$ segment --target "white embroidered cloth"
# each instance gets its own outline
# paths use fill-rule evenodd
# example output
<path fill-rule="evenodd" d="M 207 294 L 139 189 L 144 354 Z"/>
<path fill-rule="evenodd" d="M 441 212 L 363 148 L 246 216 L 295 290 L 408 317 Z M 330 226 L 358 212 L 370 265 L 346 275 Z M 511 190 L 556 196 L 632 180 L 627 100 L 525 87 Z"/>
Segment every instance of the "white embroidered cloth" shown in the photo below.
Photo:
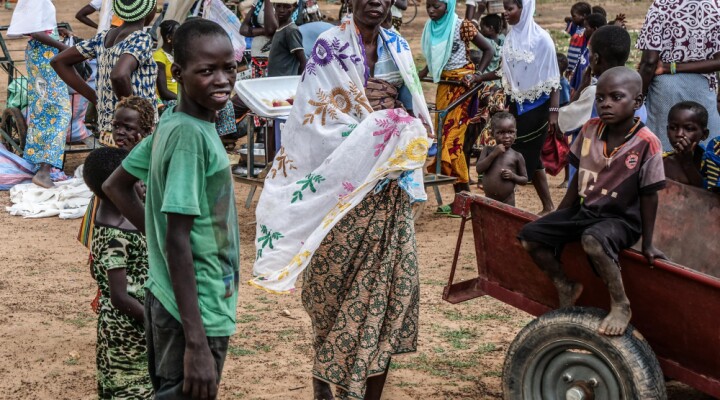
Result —
<path fill-rule="evenodd" d="M 413 98 L 413 110 L 420 119 L 410 116 L 402 108 L 373 112 L 364 93 L 364 87 L 369 73 L 364 60 L 364 48 L 351 18 L 346 18 L 341 25 L 325 32 L 317 40 L 298 88 L 293 108 L 284 129 L 281 148 L 268 175 L 257 207 L 256 258 L 253 270 L 255 277 L 250 284 L 272 292 L 283 293 L 292 291 L 296 281 L 329 231 L 381 181 L 387 178 L 398 178 L 399 185 L 416 201 L 425 201 L 422 169 L 430 142 L 420 118 L 431 127 L 431 121 L 408 44 L 403 38 L 390 31 L 382 30 L 380 34 L 387 45 Z"/>
<path fill-rule="evenodd" d="M 549 94 L 554 89 L 560 89 L 560 75 L 554 43 L 550 35 L 535 22 L 533 18 L 535 10 L 535 0 L 522 0 L 523 6 L 519 23 L 512 26 L 502 48 L 502 85 L 506 94 L 510 96 L 516 103 L 535 100 L 545 94 Z"/>

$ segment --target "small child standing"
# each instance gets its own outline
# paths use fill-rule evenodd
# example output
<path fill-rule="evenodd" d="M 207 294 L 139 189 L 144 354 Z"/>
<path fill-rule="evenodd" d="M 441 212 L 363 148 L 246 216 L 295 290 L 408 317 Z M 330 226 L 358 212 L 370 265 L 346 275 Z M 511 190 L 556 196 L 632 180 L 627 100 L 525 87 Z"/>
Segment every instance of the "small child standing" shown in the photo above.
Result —
<path fill-rule="evenodd" d="M 705 150 L 700 143 L 708 138 L 709 132 L 707 127 L 708 119 L 708 112 L 701 104 L 690 101 L 685 101 L 674 105 L 669 111 L 667 131 L 668 138 L 674 150 L 664 156 L 663 161 L 666 178 L 685 184 L 703 188 L 707 188 L 707 181 L 702 173 Z"/>
<path fill-rule="evenodd" d="M 523 155 L 511 148 L 515 140 L 517 132 L 515 119 L 512 114 L 505 112 L 498 112 L 492 118 L 490 124 L 492 133 L 496 142 L 495 146 L 485 146 L 480 154 L 476 167 L 477 173 L 483 176 L 483 186 L 486 196 L 512 206 L 515 206 L 515 184 L 524 185 L 528 182 L 528 178 Z"/>
<path fill-rule="evenodd" d="M 162 39 L 162 46 L 153 53 L 153 58 L 158 66 L 157 75 L 157 81 L 156 83 L 158 96 L 161 103 L 167 106 L 167 102 L 169 102 L 177 99 L 177 83 L 172 76 L 171 67 L 174 60 L 172 53 L 172 45 L 173 35 L 176 29 L 180 26 L 179 22 L 172 20 L 166 20 L 159 24 L 160 31 L 160 35 Z"/>
<path fill-rule="evenodd" d="M 591 7 L 589 3 L 585 2 L 576 2 L 571 8 L 571 17 L 566 18 L 565 21 L 567 23 L 566 32 L 571 36 L 567 56 L 569 62 L 568 71 L 574 71 L 579 59 L 587 44 L 584 34 L 584 22 L 586 17 L 591 14 Z"/>
<path fill-rule="evenodd" d="M 101 188 L 103 183 L 120 164 L 128 153 L 125 149 L 107 147 L 95 150 L 89 154 L 84 164 L 83 177 L 86 184 L 99 201 L 92 238 L 92 274 L 99 287 L 96 358 L 98 398 L 105 399 L 127 398 L 140 399 L 151 399 L 154 393 L 147 370 L 147 350 L 145 340 L 143 305 L 145 294 L 143 287 L 147 278 L 148 263 L 146 242 L 142 234 L 128 220 L 123 217 L 113 203 L 106 197 Z"/>
<path fill-rule="evenodd" d="M 236 66 L 233 47 L 228 35 L 220 25 L 204 19 L 192 19 L 181 25 L 174 34 L 172 73 L 179 85 L 180 94 L 177 106 L 165 111 L 151 141 L 141 141 L 103 186 L 103 190 L 129 220 L 146 233 L 149 261 L 149 274 L 146 286 L 145 316 L 150 364 L 149 372 L 157 398 L 188 399 L 202 392 L 208 399 L 216 397 L 230 337 L 236 330 L 236 313 L 239 278 L 239 233 L 230 163 L 214 125 L 217 112 L 225 107 L 236 80 Z M 134 193 L 133 187 L 140 178 L 148 184 L 145 210 Z"/>
<path fill-rule="evenodd" d="M 658 138 L 633 115 L 642 103 L 642 79 L 638 73 L 623 66 L 607 70 L 599 79 L 595 97 L 600 118 L 588 121 L 572 146 L 568 161 L 578 169 L 557 211 L 528 224 L 520 231 L 518 238 L 538 266 L 552 281 L 558 291 L 560 308 L 571 307 L 582 293 L 582 284 L 569 280 L 563 271 L 559 260 L 562 246 L 579 239 L 594 269 L 608 287 L 611 301 L 611 310 L 598 327 L 598 333 L 606 335 L 623 335 L 631 317 L 630 303 L 625 293 L 619 266 L 619 253 L 635 244 L 642 237 L 642 252 L 651 265 L 656 258 L 667 258 L 653 244 L 653 233 L 658 202 L 658 191 L 666 185 L 662 161 L 662 148 Z"/>
<path fill-rule="evenodd" d="M 576 64 L 575 69 L 571 71 L 569 75 L 571 75 L 570 85 L 573 94 L 581 88 L 583 78 L 590 63 L 590 51 L 588 46 L 595 31 L 607 24 L 606 18 L 600 14 L 590 14 L 585 18 L 584 27 L 584 36 L 586 45 L 581 54 Z"/>
<path fill-rule="evenodd" d="M 559 103 L 560 107 L 567 105 L 570 101 L 570 96 L 571 88 L 569 82 L 565 76 L 568 66 L 568 58 L 562 53 L 558 52 L 557 55 L 558 66 L 560 71 L 561 76 L 560 81 L 561 86 L 560 95 L 560 101 Z"/>
<path fill-rule="evenodd" d="M 278 29 L 275 31 L 269 53 L 268 66 L 268 76 L 272 77 L 301 75 L 305 67 L 306 59 L 302 41 L 302 34 L 292 19 L 292 15 L 297 7 L 297 1 L 293 0 L 273 0 L 272 2 L 275 9 L 275 16 L 278 22 Z"/>

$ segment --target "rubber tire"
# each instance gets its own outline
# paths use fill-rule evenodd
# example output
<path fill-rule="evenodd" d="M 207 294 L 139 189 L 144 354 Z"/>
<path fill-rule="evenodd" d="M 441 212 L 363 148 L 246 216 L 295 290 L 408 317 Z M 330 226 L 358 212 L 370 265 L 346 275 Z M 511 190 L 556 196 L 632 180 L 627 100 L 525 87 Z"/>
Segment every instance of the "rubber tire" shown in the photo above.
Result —
<path fill-rule="evenodd" d="M 611 363 L 617 373 L 616 378 L 627 390 L 624 400 L 647 399 L 665 400 L 667 396 L 663 374 L 658 362 L 649 344 L 635 328 L 629 325 L 624 335 L 613 337 L 605 336 L 597 333 L 597 328 L 608 312 L 595 308 L 574 307 L 549 312 L 532 321 L 520 331 L 509 348 L 507 353 L 503 370 L 502 385 L 505 399 L 512 400 L 529 399 L 540 400 L 540 394 L 533 393 L 527 394 L 523 393 L 523 378 L 530 362 L 539 350 L 554 342 L 569 338 L 590 344 L 601 352 Z"/>
<path fill-rule="evenodd" d="M 23 151 L 26 143 L 27 127 L 26 122 L 22 113 L 19 108 L 12 107 L 4 110 L 1 121 L 1 128 L 10 135 L 13 136 L 11 133 L 13 129 L 16 130 L 17 140 L 16 142 Z M 23 156 L 22 151 L 18 154 L 15 148 L 7 144 L 3 143 L 9 151 L 17 154 L 21 157 Z"/>

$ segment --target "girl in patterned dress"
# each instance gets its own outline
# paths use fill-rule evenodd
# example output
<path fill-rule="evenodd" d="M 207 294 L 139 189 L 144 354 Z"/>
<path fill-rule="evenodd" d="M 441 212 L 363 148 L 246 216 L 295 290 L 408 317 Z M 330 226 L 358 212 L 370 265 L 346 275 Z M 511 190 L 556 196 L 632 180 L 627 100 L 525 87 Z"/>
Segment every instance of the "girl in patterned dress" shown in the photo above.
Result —
<path fill-rule="evenodd" d="M 445 109 L 469 90 L 459 84 L 464 75 L 473 73 L 477 69 L 483 72 L 493 59 L 494 51 L 489 42 L 483 38 L 473 23 L 467 20 L 460 20 L 455 12 L 456 0 L 428 0 L 427 11 L 430 18 L 426 23 L 421 39 L 423 52 L 428 64 L 419 74 L 421 78 L 429 75 L 438 86 L 436 100 L 437 110 Z M 463 149 L 466 131 L 470 120 L 475 114 L 477 107 L 471 107 L 474 99 L 468 98 L 466 102 L 453 109 L 445 118 L 442 128 L 442 137 L 441 162 L 441 170 L 443 174 L 456 177 L 455 191 L 469 190 L 469 173 Z M 470 43 L 474 44 L 483 52 L 479 65 L 474 66 L 469 59 L 468 54 Z M 439 212 L 449 214 L 449 205 L 439 207 Z M 456 85 L 440 83 L 441 79 L 445 81 L 458 81 Z M 433 163 L 429 168 L 432 173 L 437 169 Z"/>
<path fill-rule="evenodd" d="M 54 186 L 49 174 L 52 168 L 62 169 L 66 135 L 71 115 L 68 91 L 67 87 L 50 65 L 50 60 L 67 46 L 60 41 L 56 24 L 55 8 L 51 0 L 21 0 L 14 12 L 8 32 L 8 37 L 26 35 L 30 37 L 25 54 L 28 76 L 28 109 L 26 114 L 27 126 L 27 141 L 25 145 L 23 158 L 35 165 L 39 168 L 31 181 L 37 185 L 48 188 Z"/>
<path fill-rule="evenodd" d="M 61 78 L 72 88 L 96 105 L 101 144 L 108 146 L 115 146 L 112 139 L 112 119 L 117 102 L 126 96 L 134 95 L 154 101 L 156 93 L 157 65 L 153 58 L 154 42 L 149 33 L 143 31 L 144 26 L 148 25 L 155 16 L 156 0 L 114 0 L 113 5 L 114 14 L 124 21 L 122 25 L 99 33 L 92 38 L 64 51 L 53 60 L 53 66 Z M 97 59 L 98 68 L 96 85 L 97 91 L 88 86 L 74 70 L 73 65 L 87 59 Z"/>
<path fill-rule="evenodd" d="M 119 148 L 105 147 L 93 151 L 86 159 L 83 175 L 85 183 L 100 201 L 95 220 L 92 244 L 92 273 L 98 284 L 100 292 L 97 331 L 96 362 L 98 399 L 150 399 L 153 395 L 152 385 L 147 370 L 148 362 L 145 336 L 143 303 L 145 295 L 144 287 L 148 271 L 147 250 L 144 237 L 128 220 L 123 217 L 112 202 L 108 200 L 102 190 L 102 184 L 121 163 L 129 151 Z"/>

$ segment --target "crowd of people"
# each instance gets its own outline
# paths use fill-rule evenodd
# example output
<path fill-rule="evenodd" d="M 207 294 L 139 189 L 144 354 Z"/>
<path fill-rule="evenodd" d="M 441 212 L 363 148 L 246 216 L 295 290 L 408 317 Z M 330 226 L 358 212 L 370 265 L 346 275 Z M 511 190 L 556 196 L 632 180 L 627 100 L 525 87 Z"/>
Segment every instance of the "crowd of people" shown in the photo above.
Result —
<path fill-rule="evenodd" d="M 296 0 L 257 0 L 249 9 L 238 32 L 249 39 L 251 78 L 301 75 L 295 101 L 256 209 L 256 253 L 250 285 L 274 293 L 292 293 L 301 277 L 302 300 L 313 326 L 313 398 L 380 399 L 392 356 L 417 350 L 419 323 L 419 265 L 411 204 L 427 199 L 422 180 L 428 153 L 442 132 L 436 159 L 443 174 L 456 178 L 455 191 L 471 191 L 471 155 L 479 145 L 476 169 L 484 196 L 515 206 L 516 185 L 533 184 L 542 205 L 541 218 L 525 226 L 517 238 L 557 287 L 561 307 L 572 306 L 583 287 L 567 278 L 557 257 L 566 243 L 579 240 L 610 292 L 611 310 L 598 330 L 605 335 L 622 335 L 632 315 L 618 268 L 619 253 L 642 239 L 641 250 L 650 263 L 665 256 L 652 243 L 659 194 L 667 179 L 717 192 L 720 161 L 720 125 L 716 74 L 720 69 L 720 11 L 712 0 L 654 0 L 636 45 L 643 53 L 637 71 L 626 67 L 632 44 L 623 14 L 608 22 L 606 10 L 581 1 L 572 6 L 567 20 L 568 54 L 559 54 L 549 33 L 534 21 L 536 0 L 468 1 L 465 18 L 458 17 L 455 0 L 426 0 L 428 18 L 420 42 L 426 65 L 417 69 L 408 43 L 399 32 L 398 11 L 408 4 L 389 0 L 351 0 L 352 15 L 337 24 L 299 23 Z M 24 157 L 38 167 L 33 183 L 52 187 L 51 168 L 60 168 L 71 113 L 69 88 L 97 107 L 100 148 L 87 155 L 82 177 L 95 196 L 86 214 L 79 237 L 91 252 L 91 273 L 97 282 L 97 385 L 99 398 L 215 399 L 235 322 L 239 283 L 239 233 L 230 163 L 221 137 L 234 133 L 246 108 L 233 93 L 239 65 L 228 31 L 216 23 L 199 17 L 184 21 L 156 18 L 157 0 L 113 0 L 111 17 L 94 37 L 69 46 L 61 38 L 51 0 L 19 0 L 9 32 L 29 37 L 26 54 L 29 84 L 28 137 Z M 476 88 L 478 92 L 450 111 L 440 125 L 430 117 L 420 81 L 423 77 L 437 84 L 436 107 L 442 110 Z M 555 209 L 545 172 L 552 167 L 557 172 L 567 165 L 565 197 Z M 102 7 L 94 0 L 76 14 L 81 22 L 98 27 L 88 16 Z M 76 65 L 94 59 L 98 70 L 86 77 Z M 453 215 L 448 205 L 440 205 L 437 213 Z M 157 34 L 144 29 L 155 21 Z"/>

